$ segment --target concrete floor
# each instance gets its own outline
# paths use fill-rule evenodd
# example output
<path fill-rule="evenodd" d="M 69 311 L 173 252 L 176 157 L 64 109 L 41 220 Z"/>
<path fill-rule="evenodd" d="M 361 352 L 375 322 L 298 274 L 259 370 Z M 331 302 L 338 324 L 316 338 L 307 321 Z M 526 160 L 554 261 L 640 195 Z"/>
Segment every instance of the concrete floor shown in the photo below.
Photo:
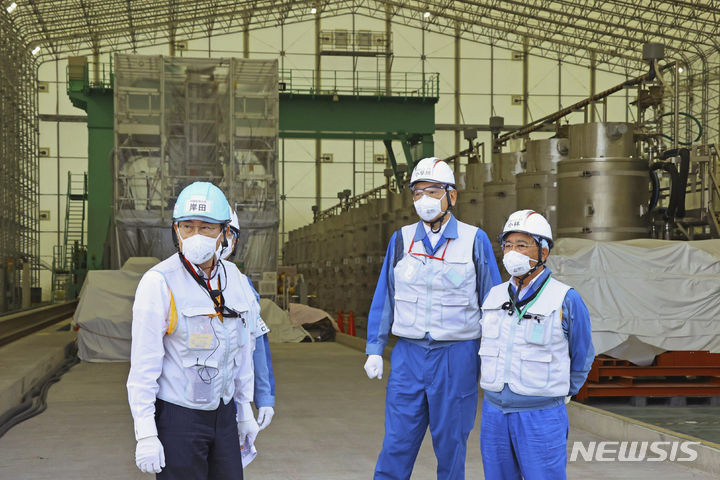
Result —
<path fill-rule="evenodd" d="M 384 398 L 387 370 L 384 381 L 368 380 L 362 368 L 365 357 L 361 352 L 333 343 L 319 344 L 275 344 L 271 346 L 277 383 L 277 413 L 270 427 L 259 434 L 257 442 L 259 457 L 246 469 L 246 478 L 272 480 L 370 479 L 383 435 Z M 42 414 L 17 426 L 0 439 L 0 478 L 39 479 L 146 479 L 151 477 L 140 473 L 133 464 L 134 444 L 131 420 L 126 398 L 125 384 L 128 364 L 85 364 L 76 366 L 51 388 L 48 398 L 49 408 Z M 663 462 L 605 463 L 579 461 L 568 465 L 568 478 L 613 480 L 642 478 L 665 479 L 709 479 L 714 478 L 676 463 Z M 428 435 L 421 449 L 412 478 L 416 480 L 434 479 L 436 463 Z M 468 445 L 467 479 L 483 479 L 479 445 L 479 416 Z M 569 445 L 575 440 L 589 441 L 602 439 L 588 432 L 571 429 Z"/>
<path fill-rule="evenodd" d="M 707 400 L 702 404 L 690 405 L 683 407 L 675 407 L 667 406 L 665 401 L 661 404 L 651 404 L 641 407 L 630 406 L 627 397 L 615 400 L 601 399 L 588 402 L 589 405 L 621 415 L 645 422 L 653 425 L 716 443 L 720 443 L 720 408 L 716 406 L 709 406 Z"/>

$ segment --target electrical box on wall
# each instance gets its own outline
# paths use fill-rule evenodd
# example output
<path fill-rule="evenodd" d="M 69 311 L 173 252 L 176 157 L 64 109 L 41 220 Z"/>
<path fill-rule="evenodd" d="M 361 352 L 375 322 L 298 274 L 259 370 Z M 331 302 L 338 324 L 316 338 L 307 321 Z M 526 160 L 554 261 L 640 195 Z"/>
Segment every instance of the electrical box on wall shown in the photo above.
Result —
<path fill-rule="evenodd" d="M 333 163 L 333 154 L 331 153 L 322 153 L 320 159 L 322 163 Z"/>

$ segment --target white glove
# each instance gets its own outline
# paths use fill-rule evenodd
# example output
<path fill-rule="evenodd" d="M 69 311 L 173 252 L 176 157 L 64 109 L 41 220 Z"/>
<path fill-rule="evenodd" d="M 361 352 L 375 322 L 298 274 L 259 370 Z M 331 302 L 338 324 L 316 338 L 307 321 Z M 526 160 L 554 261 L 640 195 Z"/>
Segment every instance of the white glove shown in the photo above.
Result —
<path fill-rule="evenodd" d="M 568 404 L 570 402 L 571 398 L 571 396 L 569 395 L 567 396 L 566 396 L 564 400 L 565 404 Z"/>
<path fill-rule="evenodd" d="M 364 366 L 367 375 L 370 379 L 375 378 L 382 379 L 383 369 L 383 358 L 379 355 L 369 355 L 366 362 Z"/>
<path fill-rule="evenodd" d="M 238 418 L 238 433 L 240 444 L 245 445 L 246 444 L 252 446 L 260 429 L 253 415 L 252 409 L 249 403 L 244 403 L 239 405 Z"/>
<path fill-rule="evenodd" d="M 260 407 L 258 410 L 257 422 L 260 430 L 262 430 L 269 426 L 271 422 L 274 415 L 274 411 L 273 407 Z"/>
<path fill-rule="evenodd" d="M 165 458 L 163 446 L 157 436 L 150 436 L 138 440 L 135 455 L 136 466 L 144 473 L 160 473 L 165 466 Z"/>

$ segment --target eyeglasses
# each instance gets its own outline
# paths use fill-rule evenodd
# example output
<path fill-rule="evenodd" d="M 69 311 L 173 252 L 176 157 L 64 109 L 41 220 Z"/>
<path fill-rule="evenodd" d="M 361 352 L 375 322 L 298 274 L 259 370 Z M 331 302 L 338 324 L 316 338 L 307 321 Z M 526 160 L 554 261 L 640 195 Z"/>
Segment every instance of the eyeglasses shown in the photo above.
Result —
<path fill-rule="evenodd" d="M 513 249 L 519 252 L 525 252 L 534 246 L 533 245 L 521 242 L 520 243 L 502 242 L 501 247 L 503 251 L 513 250 Z"/>
<path fill-rule="evenodd" d="M 197 226 L 193 224 L 189 223 L 178 223 L 178 229 L 183 238 L 187 238 L 197 232 L 204 236 L 215 237 L 220 233 L 221 229 L 220 224 L 206 224 Z"/>
<path fill-rule="evenodd" d="M 420 199 L 425 195 L 435 199 L 440 199 L 444 196 L 446 192 L 445 188 L 436 186 L 431 186 L 424 188 L 420 189 L 415 187 L 412 192 L 413 199 L 416 201 Z"/>

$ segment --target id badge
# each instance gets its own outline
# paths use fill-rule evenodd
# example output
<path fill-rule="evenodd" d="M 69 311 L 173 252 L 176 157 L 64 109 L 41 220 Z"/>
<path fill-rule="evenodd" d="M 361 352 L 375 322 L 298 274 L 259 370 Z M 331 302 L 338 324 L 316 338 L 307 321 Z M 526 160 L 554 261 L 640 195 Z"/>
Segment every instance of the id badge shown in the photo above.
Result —
<path fill-rule="evenodd" d="M 532 328 L 530 337 L 529 342 L 536 344 L 542 344 L 543 342 L 545 330 L 545 322 L 539 323 L 541 322 L 536 322 L 532 324 Z"/>
<path fill-rule="evenodd" d="M 206 403 L 210 402 L 212 393 L 213 379 L 202 379 L 199 374 L 199 369 L 196 369 L 196 373 L 195 377 L 193 381 L 193 402 L 198 403 Z"/>
<path fill-rule="evenodd" d="M 208 350 L 212 349 L 215 338 L 210 322 L 213 321 L 209 318 L 205 317 L 201 319 L 193 318 L 188 320 L 188 348 L 195 350 Z"/>
<path fill-rule="evenodd" d="M 194 349 L 212 349 L 212 342 L 213 338 L 212 334 L 200 333 L 190 333 L 189 338 L 189 348 Z"/>
<path fill-rule="evenodd" d="M 459 287 L 463 280 L 463 276 L 458 273 L 454 268 L 450 268 L 446 274 L 445 275 L 445 276 L 451 284 L 455 286 L 456 288 Z"/>

